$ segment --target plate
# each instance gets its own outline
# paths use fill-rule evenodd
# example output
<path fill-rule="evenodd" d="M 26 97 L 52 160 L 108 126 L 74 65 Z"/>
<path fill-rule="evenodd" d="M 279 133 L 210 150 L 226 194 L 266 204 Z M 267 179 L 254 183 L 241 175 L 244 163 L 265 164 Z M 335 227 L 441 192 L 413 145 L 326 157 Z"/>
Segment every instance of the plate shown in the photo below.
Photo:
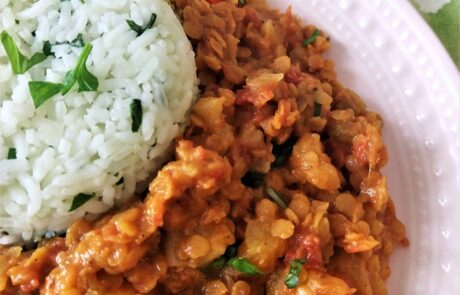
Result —
<path fill-rule="evenodd" d="M 381 114 L 384 120 L 384 137 L 389 153 L 389 163 L 383 172 L 387 178 L 390 193 L 396 205 L 397 213 L 406 226 L 411 244 L 409 248 L 397 248 L 391 260 L 392 274 L 387 283 L 391 294 L 436 294 L 449 295 L 458 294 L 460 287 L 460 211 L 460 142 L 459 123 L 460 119 L 459 74 L 446 52 L 432 31 L 406 0 L 270 0 L 271 5 L 285 10 L 291 4 L 293 12 L 301 17 L 306 24 L 314 24 L 331 37 L 332 46 L 328 54 L 336 64 L 339 81 L 359 93 L 370 109 Z"/>

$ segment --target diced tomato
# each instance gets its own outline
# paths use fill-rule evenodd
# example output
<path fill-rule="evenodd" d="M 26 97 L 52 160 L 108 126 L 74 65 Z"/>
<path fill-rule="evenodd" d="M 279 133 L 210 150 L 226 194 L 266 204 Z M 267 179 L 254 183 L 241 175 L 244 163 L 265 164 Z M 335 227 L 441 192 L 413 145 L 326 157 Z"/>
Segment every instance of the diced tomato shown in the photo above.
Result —
<path fill-rule="evenodd" d="M 306 228 L 301 228 L 300 230 L 296 230 L 296 232 L 289 242 L 287 251 L 284 260 L 284 262 L 288 265 L 290 261 L 297 259 L 306 259 L 305 266 L 314 268 L 318 268 L 323 265 L 323 261 L 321 251 L 321 242 L 318 236 L 310 232 L 310 230 Z"/>

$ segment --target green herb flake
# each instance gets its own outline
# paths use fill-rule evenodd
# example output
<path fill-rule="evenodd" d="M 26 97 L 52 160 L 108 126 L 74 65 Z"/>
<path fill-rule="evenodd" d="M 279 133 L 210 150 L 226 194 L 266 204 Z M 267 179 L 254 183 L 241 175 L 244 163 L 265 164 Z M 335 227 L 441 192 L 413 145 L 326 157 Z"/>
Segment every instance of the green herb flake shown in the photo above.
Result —
<path fill-rule="evenodd" d="M 65 42 L 59 43 L 59 45 L 64 44 L 68 44 L 74 47 L 81 48 L 85 46 L 85 43 L 83 39 L 83 35 L 81 33 L 77 35 L 76 39 L 75 39 L 70 42 Z"/>
<path fill-rule="evenodd" d="M 266 188 L 266 193 L 270 196 L 272 200 L 276 202 L 282 209 L 286 209 L 287 207 L 286 203 L 285 202 L 280 196 L 273 188 L 269 187 Z"/>
<path fill-rule="evenodd" d="M 289 138 L 283 143 L 279 145 L 277 144 L 273 144 L 273 147 L 272 152 L 275 157 L 275 161 L 272 164 L 272 168 L 277 168 L 282 166 L 291 155 L 292 153 L 294 144 L 297 142 L 297 138 L 293 136 Z"/>
<path fill-rule="evenodd" d="M 55 55 L 52 51 L 52 43 L 51 45 L 50 41 L 45 41 L 43 45 L 43 50 L 42 48 L 43 53 L 47 56 L 55 56 Z"/>
<path fill-rule="evenodd" d="M 132 120 L 132 132 L 137 132 L 139 129 L 142 123 L 143 113 L 142 108 L 142 104 L 140 99 L 133 99 L 133 100 L 130 105 L 131 116 Z"/>
<path fill-rule="evenodd" d="M 63 84 L 59 84 L 48 82 L 34 81 L 30 81 L 28 84 L 29 88 L 35 107 L 36 108 L 40 107 L 42 104 L 52 97 L 60 92 Z"/>
<path fill-rule="evenodd" d="M 16 150 L 15 148 L 11 148 L 8 150 L 7 159 L 8 160 L 18 159 L 17 158 Z"/>
<path fill-rule="evenodd" d="M 241 180 L 242 183 L 246 186 L 254 189 L 260 187 L 264 184 L 264 180 L 265 174 L 257 172 L 251 171 L 250 171 L 246 173 Z"/>
<path fill-rule="evenodd" d="M 259 275 L 264 274 L 264 273 L 251 263 L 248 259 L 240 257 L 234 257 L 236 258 L 231 258 L 227 263 L 228 266 L 230 266 L 236 270 L 247 275 Z"/>
<path fill-rule="evenodd" d="M 246 4 L 246 0 L 238 0 L 238 6 L 240 7 L 244 7 Z"/>
<path fill-rule="evenodd" d="M 92 44 L 86 44 L 78 60 L 76 67 L 71 71 L 66 74 L 61 91 L 61 94 L 64 95 L 69 92 L 75 83 L 79 84 L 78 92 L 91 91 L 96 91 L 99 85 L 97 78 L 91 73 L 87 70 L 86 64 L 87 60 L 92 49 Z"/>
<path fill-rule="evenodd" d="M 299 276 L 304 265 L 306 261 L 305 259 L 298 259 L 290 261 L 290 268 L 289 272 L 286 276 L 285 281 L 284 281 L 286 286 L 291 289 L 297 287 L 299 283 Z"/>
<path fill-rule="evenodd" d="M 90 200 L 93 196 L 93 195 L 86 194 L 80 193 L 74 197 L 70 208 L 68 211 L 69 212 L 73 211 L 77 209 Z"/>
<path fill-rule="evenodd" d="M 313 114 L 316 118 L 317 117 L 321 115 L 321 111 L 322 105 L 316 102 L 314 104 L 314 110 Z"/>
<path fill-rule="evenodd" d="M 321 31 L 317 29 L 312 33 L 312 35 L 305 39 L 304 38 L 303 45 L 305 46 L 310 45 L 308 44 L 314 43 L 316 39 L 321 33 Z"/>
<path fill-rule="evenodd" d="M 144 27 L 142 27 L 136 24 L 134 21 L 130 20 L 126 20 L 127 23 L 131 29 L 137 33 L 137 37 L 138 36 L 142 35 L 145 31 L 152 28 L 157 18 L 157 14 L 153 13 L 150 18 L 146 26 Z"/>
<path fill-rule="evenodd" d="M 35 65 L 44 61 L 47 57 L 44 53 L 35 53 L 30 59 L 24 56 L 19 50 L 14 42 L 12 38 L 7 32 L 3 31 L 0 36 L 1 41 L 11 63 L 12 70 L 14 74 L 23 74 Z"/>

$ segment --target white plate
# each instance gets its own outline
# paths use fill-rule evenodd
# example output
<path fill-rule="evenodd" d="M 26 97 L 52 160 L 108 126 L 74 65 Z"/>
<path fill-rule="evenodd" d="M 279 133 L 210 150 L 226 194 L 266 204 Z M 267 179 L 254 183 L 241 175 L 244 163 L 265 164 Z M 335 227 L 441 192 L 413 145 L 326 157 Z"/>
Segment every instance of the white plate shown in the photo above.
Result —
<path fill-rule="evenodd" d="M 442 46 L 431 30 L 406 0 L 270 0 L 271 4 L 285 10 L 291 4 L 294 13 L 300 16 L 306 23 L 315 24 L 332 38 L 332 46 L 329 55 L 336 63 L 340 81 L 360 94 L 370 109 L 379 112 L 384 118 L 384 135 L 390 161 L 384 172 L 388 179 L 389 190 L 395 202 L 398 216 L 405 223 L 411 244 L 409 248 L 399 248 L 392 257 L 392 275 L 388 282 L 390 294 L 454 295 L 460 293 L 460 182 L 459 159 L 460 155 L 459 110 L 459 73 Z"/>

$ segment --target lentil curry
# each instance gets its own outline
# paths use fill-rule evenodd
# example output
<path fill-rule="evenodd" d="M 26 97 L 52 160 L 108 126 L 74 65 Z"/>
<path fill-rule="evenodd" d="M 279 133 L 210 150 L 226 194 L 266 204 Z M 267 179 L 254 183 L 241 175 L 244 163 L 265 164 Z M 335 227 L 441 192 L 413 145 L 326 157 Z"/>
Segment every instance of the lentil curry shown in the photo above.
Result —
<path fill-rule="evenodd" d="M 284 13 L 268 9 L 261 1 L 246 2 L 191 0 L 177 0 L 174 4 L 183 21 L 183 26 L 194 47 L 202 95 L 193 108 L 190 118 L 191 123 L 183 137 L 175 141 L 175 159 L 164 166 L 150 185 L 146 198 L 94 222 L 83 219 L 73 224 L 65 236 L 42 241 L 36 250 L 24 251 L 19 247 L 0 248 L 0 294 L 7 294 L 207 294 L 388 294 L 383 281 L 390 275 L 389 256 L 397 244 L 407 245 L 404 227 L 395 216 L 395 208 L 387 192 L 386 179 L 379 171 L 388 161 L 381 134 L 382 121 L 378 114 L 368 111 L 358 95 L 337 82 L 333 62 L 322 55 L 330 46 L 328 38 L 314 26 L 303 26 L 290 10 Z"/>

